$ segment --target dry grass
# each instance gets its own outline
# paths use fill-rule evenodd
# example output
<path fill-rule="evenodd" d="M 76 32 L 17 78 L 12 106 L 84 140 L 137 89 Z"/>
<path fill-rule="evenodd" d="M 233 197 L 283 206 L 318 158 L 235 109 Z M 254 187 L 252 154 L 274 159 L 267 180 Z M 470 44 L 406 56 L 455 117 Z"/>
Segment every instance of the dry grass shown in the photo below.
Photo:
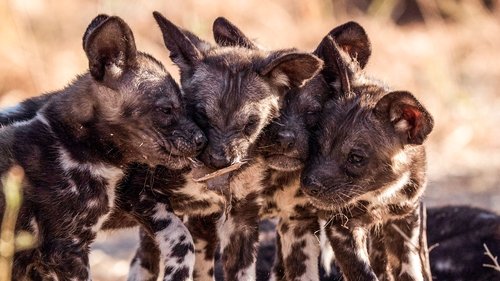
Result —
<path fill-rule="evenodd" d="M 150 53 L 162 61 L 176 78 L 177 70 L 169 60 L 158 29 L 151 15 L 152 10 L 158 10 L 174 22 L 211 41 L 211 24 L 217 16 L 226 16 L 261 44 L 270 48 L 295 47 L 311 51 L 331 28 L 348 20 L 355 20 L 364 25 L 372 41 L 373 54 L 367 71 L 398 89 L 408 90 L 418 96 L 435 117 L 436 125 L 428 143 L 429 153 L 429 187 L 425 198 L 429 206 L 457 203 L 470 204 L 489 208 L 500 212 L 500 131 L 498 127 L 500 120 L 500 36 L 500 12 L 488 12 L 476 1 L 444 1 L 417 1 L 426 4 L 425 23 L 402 26 L 395 25 L 389 18 L 390 1 L 378 1 L 365 13 L 353 11 L 346 13 L 345 1 L 308 1 L 292 0 L 262 1 L 252 0 L 230 1 L 203 0 L 133 1 L 101 0 L 97 1 L 3 0 L 0 5 L 0 107 L 14 104 L 28 97 L 62 87 L 77 74 L 85 71 L 87 62 L 81 48 L 81 37 L 88 23 L 98 13 L 116 14 L 124 18 L 133 28 L 139 49 Z M 442 3 L 453 21 L 445 21 L 429 3 Z"/>

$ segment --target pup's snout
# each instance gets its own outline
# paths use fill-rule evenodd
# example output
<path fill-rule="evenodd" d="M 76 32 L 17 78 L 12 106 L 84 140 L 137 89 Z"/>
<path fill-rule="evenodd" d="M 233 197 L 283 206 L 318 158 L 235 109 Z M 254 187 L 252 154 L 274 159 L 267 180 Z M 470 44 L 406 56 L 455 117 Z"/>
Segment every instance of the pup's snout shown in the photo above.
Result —
<path fill-rule="evenodd" d="M 223 155 L 222 155 L 215 153 L 210 153 L 209 156 L 210 163 L 213 168 L 219 169 L 224 168 L 230 166 L 231 162 L 228 158 Z"/>
<path fill-rule="evenodd" d="M 283 130 L 278 133 L 278 137 L 280 145 L 281 145 L 282 149 L 287 150 L 293 147 L 295 143 L 296 139 L 295 133 L 293 131 L 287 130 Z"/>
<path fill-rule="evenodd" d="M 301 181 L 301 189 L 307 194 L 314 197 L 319 196 L 322 192 L 324 188 L 324 187 L 315 177 L 311 176 L 304 176 Z"/>
<path fill-rule="evenodd" d="M 206 144 L 207 143 L 207 139 L 204 134 L 200 131 L 194 134 L 193 139 L 196 146 L 196 149 L 198 152 L 202 150 Z"/>

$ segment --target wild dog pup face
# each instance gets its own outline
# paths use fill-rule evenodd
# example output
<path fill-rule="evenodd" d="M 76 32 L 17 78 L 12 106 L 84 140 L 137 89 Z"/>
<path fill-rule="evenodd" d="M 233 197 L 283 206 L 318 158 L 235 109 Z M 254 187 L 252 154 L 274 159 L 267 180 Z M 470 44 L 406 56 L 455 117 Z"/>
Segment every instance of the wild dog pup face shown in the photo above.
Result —
<path fill-rule="evenodd" d="M 422 169 L 411 173 L 420 175 L 419 179 L 423 180 L 425 165 L 425 153 L 422 144 L 433 128 L 433 119 L 427 111 L 411 93 L 398 91 L 392 92 L 378 82 L 367 78 L 360 69 L 367 61 L 357 61 L 355 56 L 351 56 L 328 35 L 323 50 L 336 55 L 334 76 L 338 77 L 339 89 L 334 99 L 328 102 L 323 111 L 318 129 L 312 138 L 311 155 L 302 178 L 302 189 L 318 207 L 331 210 L 340 208 L 348 203 L 365 198 L 378 198 L 383 201 L 385 196 L 391 196 L 409 182 L 410 169 Z M 351 28 L 345 35 L 363 38 L 364 31 L 360 28 Z M 408 197 L 412 196 L 412 190 L 407 190 Z M 369 46 L 369 42 L 360 45 Z M 361 53 L 369 53 L 368 49 Z"/>
<path fill-rule="evenodd" d="M 276 170 L 288 172 L 297 171 L 301 169 L 307 157 L 309 149 L 308 143 L 309 133 L 317 122 L 324 102 L 327 96 L 327 86 L 321 75 L 317 75 L 300 88 L 291 89 L 287 91 L 278 117 L 273 119 L 265 128 L 258 145 L 258 150 L 264 158 L 269 167 Z M 221 17 L 215 20 L 213 29 L 215 41 L 222 46 L 239 46 L 255 50 L 259 48 L 238 28 L 225 18 Z"/>
<path fill-rule="evenodd" d="M 287 89 L 300 86 L 307 80 L 314 76 L 321 67 L 323 63 L 313 55 L 289 50 L 269 52 L 237 46 L 212 47 L 192 34 L 182 31 L 155 11 L 154 16 L 161 28 L 166 46 L 170 50 L 172 59 L 181 69 L 181 81 L 188 109 L 209 139 L 208 145 L 199 158 L 208 166 L 214 168 L 222 168 L 237 162 L 243 161 L 247 158 L 263 128 L 270 120 L 278 115 L 284 93 Z"/>
<path fill-rule="evenodd" d="M 105 153 L 111 161 L 118 163 L 140 162 L 154 165 L 162 164 L 172 168 L 180 168 L 188 164 L 187 157 L 196 156 L 203 146 L 206 140 L 201 130 L 187 118 L 181 99 L 179 88 L 160 62 L 148 55 L 137 51 L 132 32 L 126 23 L 119 18 L 102 15 L 95 18 L 88 28 L 83 38 L 83 47 L 89 60 L 89 74 L 84 80 L 91 82 L 95 90 L 79 96 L 77 102 L 71 101 L 64 105 L 66 99 L 60 97 L 70 93 L 55 94 L 49 103 L 60 105 L 45 108 L 49 122 L 58 122 L 58 115 L 74 119 L 64 120 L 56 130 L 61 130 L 61 135 L 68 131 L 67 143 L 75 141 L 84 145 L 91 145 L 95 142 L 106 143 Z M 59 112 L 61 107 L 75 113 L 67 117 Z M 79 150 L 75 146 L 74 156 L 78 158 Z M 99 140 L 93 140 L 96 135 L 101 136 Z"/>

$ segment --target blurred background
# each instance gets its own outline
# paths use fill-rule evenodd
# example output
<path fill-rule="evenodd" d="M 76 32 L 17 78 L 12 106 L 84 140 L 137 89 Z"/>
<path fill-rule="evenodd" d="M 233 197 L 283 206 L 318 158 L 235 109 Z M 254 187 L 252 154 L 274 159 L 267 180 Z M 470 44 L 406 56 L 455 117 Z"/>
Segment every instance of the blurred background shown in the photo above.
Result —
<path fill-rule="evenodd" d="M 211 28 L 213 20 L 219 16 L 225 16 L 261 45 L 270 48 L 296 47 L 305 50 L 313 50 L 320 41 L 332 28 L 349 20 L 355 20 L 365 27 L 372 42 L 372 56 L 366 71 L 398 90 L 407 90 L 415 94 L 434 116 L 436 125 L 427 143 L 429 159 L 429 185 L 424 199 L 428 206 L 439 206 L 449 204 L 464 204 L 487 208 L 500 213 L 500 56 L 500 0 L 494 0 L 282 0 L 272 1 L 245 0 L 233 1 L 201 0 L 127 1 L 109 0 L 67 1 L 45 0 L 0 0 L 0 108 L 18 103 L 26 98 L 63 87 L 78 74 L 87 71 L 87 60 L 81 48 L 81 37 L 88 24 L 99 13 L 118 15 L 128 22 L 134 32 L 138 49 L 150 53 L 164 63 L 174 77 L 178 77 L 177 69 L 171 62 L 151 13 L 156 9 L 175 23 L 212 42 Z M 125 280 L 129 261 L 136 244 L 136 231 L 125 231 L 100 237 L 91 256 L 94 280 Z"/>

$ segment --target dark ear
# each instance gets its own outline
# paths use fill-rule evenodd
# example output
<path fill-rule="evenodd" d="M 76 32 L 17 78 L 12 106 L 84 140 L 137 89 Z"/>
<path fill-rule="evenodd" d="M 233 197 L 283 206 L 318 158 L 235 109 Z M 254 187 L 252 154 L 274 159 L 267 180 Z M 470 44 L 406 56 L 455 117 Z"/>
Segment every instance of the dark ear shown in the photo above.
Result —
<path fill-rule="evenodd" d="M 278 51 L 272 53 L 269 57 L 265 59 L 262 65 L 258 69 L 258 73 L 263 76 L 270 78 L 274 83 L 280 86 L 291 87 L 299 87 L 308 80 L 315 76 L 322 68 L 323 64 L 322 60 L 311 54 L 306 53 Z"/>
<path fill-rule="evenodd" d="M 88 26 L 84 34 L 82 39 L 83 49 L 85 49 L 85 44 L 89 35 L 90 34 L 94 31 L 96 27 L 97 27 L 103 22 L 107 19 L 109 18 L 109 16 L 105 14 L 100 14 L 94 18 Z"/>
<path fill-rule="evenodd" d="M 430 132 L 432 131 L 434 123 L 433 118 L 410 92 L 396 91 L 385 95 L 376 105 L 374 109 L 375 115 L 385 122 L 391 123 L 391 125 L 402 140 L 404 144 L 422 144 Z"/>
<path fill-rule="evenodd" d="M 332 30 L 328 33 L 342 50 L 346 52 L 351 58 L 357 60 L 361 68 L 365 67 L 371 54 L 371 44 L 367 35 L 363 27 L 357 23 L 351 21 L 337 27 Z"/>
<path fill-rule="evenodd" d="M 213 30 L 214 38 L 217 44 L 221 46 L 238 46 L 250 49 L 258 49 L 258 47 L 238 28 L 224 17 L 218 17 L 213 24 Z"/>
<path fill-rule="evenodd" d="M 113 16 L 109 17 L 104 15 L 100 15 L 95 18 L 88 27 L 84 37 L 83 46 L 89 60 L 89 69 L 91 74 L 96 80 L 100 81 L 108 78 L 115 79 L 119 77 L 123 71 L 136 65 L 137 53 L 136 47 L 132 31 L 126 23 L 121 18 Z"/>
<path fill-rule="evenodd" d="M 163 35 L 165 45 L 170 52 L 170 57 L 174 63 L 178 65 L 182 71 L 189 71 L 193 65 L 196 65 L 202 58 L 202 54 L 198 48 L 193 44 L 182 30 L 164 17 L 159 12 L 155 11 L 153 15 L 159 26 Z"/>
<path fill-rule="evenodd" d="M 318 47 L 315 52 L 324 60 L 324 67 L 322 73 L 325 78 L 325 80 L 331 83 L 339 84 L 341 92 L 340 95 L 345 95 L 351 92 L 350 81 L 350 72 L 348 64 L 345 57 L 341 52 L 340 48 L 336 42 L 329 36 L 324 37 L 322 41 Z"/>

